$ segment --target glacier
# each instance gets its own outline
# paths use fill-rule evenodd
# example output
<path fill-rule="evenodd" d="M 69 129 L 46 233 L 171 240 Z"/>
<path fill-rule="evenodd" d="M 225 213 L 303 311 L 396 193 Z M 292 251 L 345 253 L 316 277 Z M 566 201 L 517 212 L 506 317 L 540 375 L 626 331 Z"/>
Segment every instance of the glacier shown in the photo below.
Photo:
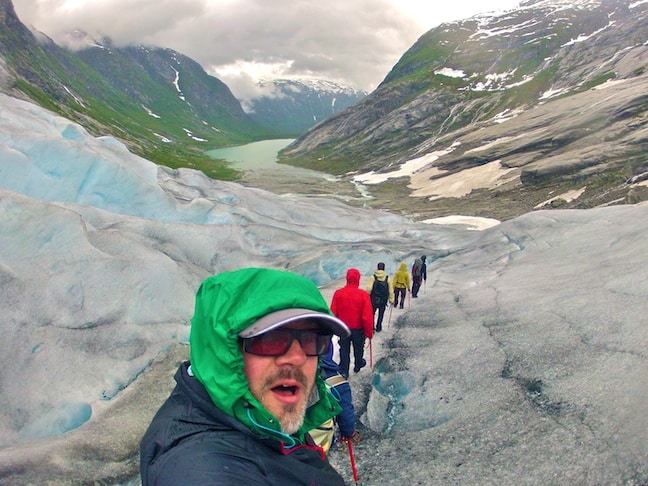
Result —
<path fill-rule="evenodd" d="M 188 355 L 187 343 L 194 293 L 205 276 L 251 265 L 287 269 L 314 280 L 328 301 L 351 265 L 367 278 L 382 260 L 389 272 L 423 254 L 428 255 L 428 280 L 423 292 L 404 310 L 391 310 L 385 330 L 372 341 L 372 367 L 350 377 L 363 438 L 355 453 L 362 484 L 492 484 L 512 483 L 645 484 L 648 480 L 648 421 L 645 414 L 648 388 L 648 204 L 580 210 L 537 211 L 480 231 L 415 222 L 386 211 L 351 208 L 336 200 L 305 195 L 281 195 L 207 178 L 198 171 L 160 167 L 131 153 L 115 138 L 90 136 L 81 126 L 27 102 L 0 94 L 0 314 L 2 362 L 0 373 L 0 484 L 78 483 L 137 484 L 137 444 L 152 415 L 171 389 L 174 367 Z M 351 484 L 347 454 L 333 449 L 330 459 Z"/>

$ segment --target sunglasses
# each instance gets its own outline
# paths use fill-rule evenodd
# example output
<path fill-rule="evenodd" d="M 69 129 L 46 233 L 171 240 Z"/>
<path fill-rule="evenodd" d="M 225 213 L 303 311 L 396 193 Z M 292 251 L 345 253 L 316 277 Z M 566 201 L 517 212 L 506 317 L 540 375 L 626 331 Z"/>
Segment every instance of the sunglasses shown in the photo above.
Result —
<path fill-rule="evenodd" d="M 306 356 L 319 356 L 327 354 L 331 341 L 332 334 L 328 332 L 316 330 L 277 329 L 254 337 L 242 339 L 243 349 L 246 353 L 262 356 L 280 356 L 288 352 L 295 338 L 299 343 Z"/>

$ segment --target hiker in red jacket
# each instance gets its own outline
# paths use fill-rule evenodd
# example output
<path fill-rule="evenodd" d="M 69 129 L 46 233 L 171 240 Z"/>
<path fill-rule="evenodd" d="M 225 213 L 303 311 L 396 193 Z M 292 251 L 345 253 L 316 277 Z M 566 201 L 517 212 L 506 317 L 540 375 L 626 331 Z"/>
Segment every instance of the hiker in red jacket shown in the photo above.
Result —
<path fill-rule="evenodd" d="M 345 323 L 351 331 L 350 337 L 339 339 L 340 352 L 340 361 L 339 366 L 341 374 L 348 378 L 350 362 L 350 349 L 353 344 L 354 356 L 354 373 L 358 372 L 366 365 L 366 361 L 363 357 L 365 338 L 372 339 L 373 335 L 373 326 L 374 312 L 369 294 L 363 290 L 359 288 L 360 280 L 360 271 L 351 267 L 346 274 L 347 285 L 335 291 L 331 305 L 331 310 L 333 314 Z"/>

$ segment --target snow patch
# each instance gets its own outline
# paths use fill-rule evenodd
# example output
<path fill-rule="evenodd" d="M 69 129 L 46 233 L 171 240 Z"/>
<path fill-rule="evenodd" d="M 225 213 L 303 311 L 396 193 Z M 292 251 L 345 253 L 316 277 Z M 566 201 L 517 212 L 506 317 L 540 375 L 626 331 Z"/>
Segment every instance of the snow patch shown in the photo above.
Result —
<path fill-rule="evenodd" d="M 507 109 L 502 112 L 495 115 L 492 120 L 493 122 L 498 124 L 503 123 L 523 113 L 525 111 L 518 109 L 511 110 Z"/>
<path fill-rule="evenodd" d="M 465 196 L 475 189 L 492 189 L 519 178 L 520 168 L 503 168 L 498 160 L 489 163 L 469 169 L 465 169 L 458 173 L 444 174 L 448 173 L 435 167 L 414 174 L 411 179 L 410 188 L 414 189 L 411 197 L 429 197 L 429 201 L 446 197 L 451 198 L 457 198 Z"/>
<path fill-rule="evenodd" d="M 149 116 L 159 119 L 162 118 L 144 105 L 142 105 L 142 106 Z"/>
<path fill-rule="evenodd" d="M 164 136 L 155 132 L 154 131 L 154 135 L 159 138 L 162 142 L 167 143 L 172 143 L 172 140 L 171 140 Z"/>
<path fill-rule="evenodd" d="M 459 227 L 463 229 L 480 231 L 500 224 L 499 220 L 491 218 L 478 217 L 474 217 L 454 215 L 454 216 L 439 217 L 421 221 L 428 224 L 435 224 L 447 226 Z"/>
<path fill-rule="evenodd" d="M 573 45 L 577 43 L 583 42 L 593 37 L 607 29 L 613 26 L 616 22 L 612 21 L 605 26 L 597 30 L 590 34 L 581 34 L 576 38 L 569 41 L 560 47 L 565 47 Z"/>
<path fill-rule="evenodd" d="M 551 89 L 546 91 L 538 98 L 541 100 L 545 100 L 559 95 L 566 91 L 565 89 Z"/>
<path fill-rule="evenodd" d="M 68 87 L 64 85 L 63 87 L 66 92 L 73 98 L 76 103 L 85 108 L 85 106 L 84 104 L 79 97 L 76 96 Z"/>
<path fill-rule="evenodd" d="M 538 209 L 550 204 L 555 201 L 562 200 L 566 202 L 570 202 L 576 199 L 582 195 L 586 189 L 586 186 L 580 189 L 569 191 L 565 193 L 556 196 L 538 204 L 533 209 Z"/>
<path fill-rule="evenodd" d="M 441 69 L 433 71 L 435 75 L 442 75 L 447 77 L 456 78 L 463 78 L 467 76 L 463 70 L 458 70 L 451 68 L 443 68 Z"/>
<path fill-rule="evenodd" d="M 184 128 L 183 129 L 187 135 L 191 138 L 196 141 L 203 142 L 208 142 L 208 140 L 198 137 L 194 136 L 193 132 L 191 130 Z"/>
<path fill-rule="evenodd" d="M 447 149 L 429 153 L 417 158 L 405 162 L 398 170 L 384 173 L 376 173 L 372 171 L 368 173 L 358 175 L 353 178 L 354 181 L 361 182 L 367 184 L 379 184 L 391 178 L 405 177 L 410 176 L 425 167 L 431 164 L 439 158 L 450 153 L 453 149 Z"/>

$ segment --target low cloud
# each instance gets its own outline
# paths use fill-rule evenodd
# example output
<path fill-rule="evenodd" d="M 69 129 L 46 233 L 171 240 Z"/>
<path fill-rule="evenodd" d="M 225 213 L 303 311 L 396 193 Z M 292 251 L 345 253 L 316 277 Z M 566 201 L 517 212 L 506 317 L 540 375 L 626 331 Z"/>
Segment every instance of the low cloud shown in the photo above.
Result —
<path fill-rule="evenodd" d="M 60 44 L 70 46 L 69 32 L 78 28 L 96 38 L 107 36 L 117 45 L 140 44 L 171 48 L 196 60 L 210 73 L 217 76 L 231 66 L 265 66 L 281 72 L 280 77 L 312 77 L 336 82 L 367 91 L 373 90 L 384 78 L 399 59 L 424 32 L 443 22 L 465 17 L 506 4 L 513 7 L 517 0 L 459 0 L 445 6 L 426 2 L 395 0 L 329 0 L 325 2 L 308 0 L 154 0 L 12 0 L 22 22 L 43 32 Z M 230 72 L 231 88 L 237 97 L 246 98 L 251 85 L 245 75 L 237 76 Z M 246 73 L 252 78 L 256 72 L 252 70 Z"/>

